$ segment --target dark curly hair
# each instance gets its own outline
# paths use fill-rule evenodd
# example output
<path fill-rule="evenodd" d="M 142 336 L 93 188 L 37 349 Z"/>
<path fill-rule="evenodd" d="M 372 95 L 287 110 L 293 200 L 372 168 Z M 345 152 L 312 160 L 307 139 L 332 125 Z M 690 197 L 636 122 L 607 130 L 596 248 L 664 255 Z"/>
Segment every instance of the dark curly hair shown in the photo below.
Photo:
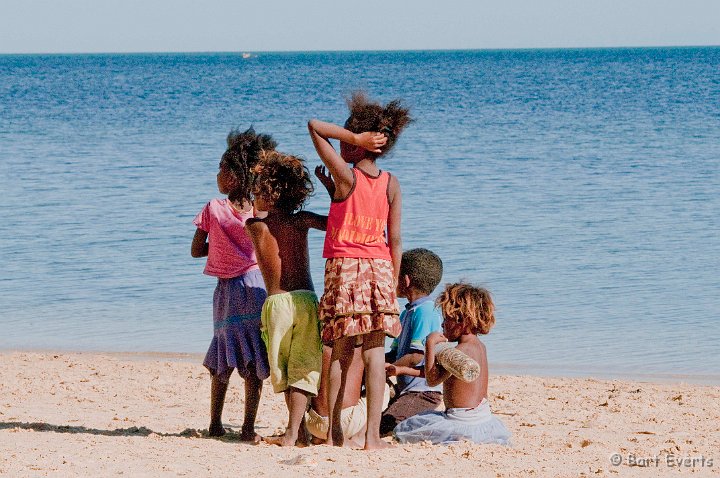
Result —
<path fill-rule="evenodd" d="M 391 101 L 384 106 L 377 102 L 371 101 L 364 92 L 359 91 L 352 94 L 351 98 L 347 102 L 350 113 L 344 127 L 354 133 L 360 133 L 371 131 L 383 133 L 388 138 L 387 142 L 381 149 L 382 153 L 367 153 L 374 158 L 387 154 L 392 149 L 401 133 L 412 121 L 407 107 L 403 106 L 402 101 L 398 99 Z"/>
<path fill-rule="evenodd" d="M 237 129 L 231 130 L 227 137 L 227 149 L 221 157 L 220 167 L 225 167 L 236 177 L 238 186 L 228 193 L 228 198 L 234 202 L 251 201 L 252 176 L 251 171 L 258 161 L 262 151 L 275 149 L 277 144 L 269 134 L 257 134 L 252 126 L 242 133 Z"/>
<path fill-rule="evenodd" d="M 441 259 L 434 253 L 428 249 L 420 248 L 416 248 L 404 252 L 402 256 L 399 275 L 402 277 L 406 275 L 410 277 L 410 285 L 416 288 L 426 294 L 431 294 L 441 281 L 443 270 L 443 265 Z"/>
<path fill-rule="evenodd" d="M 460 282 L 462 283 L 447 284 L 444 291 L 436 298 L 436 305 L 441 309 L 443 317 L 448 320 L 463 324 L 464 332 L 470 334 L 488 334 L 495 323 L 494 311 L 495 307 L 490 293 L 487 289 Z"/>
<path fill-rule="evenodd" d="M 274 151 L 263 151 L 260 159 L 252 170 L 254 177 L 254 184 L 252 191 L 255 196 L 263 196 L 279 210 L 287 213 L 291 213 L 301 209 L 307 197 L 313 193 L 314 189 L 309 172 L 302 159 L 298 157 Z"/>

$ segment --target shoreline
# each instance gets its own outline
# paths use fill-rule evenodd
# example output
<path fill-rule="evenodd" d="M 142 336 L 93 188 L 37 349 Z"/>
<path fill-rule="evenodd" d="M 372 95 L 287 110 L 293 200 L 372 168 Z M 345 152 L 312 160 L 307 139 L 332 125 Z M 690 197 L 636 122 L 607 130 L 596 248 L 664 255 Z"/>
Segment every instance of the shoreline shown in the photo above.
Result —
<path fill-rule="evenodd" d="M 134 476 L 227 476 L 228 469 L 238 476 L 401 476 L 410 472 L 415 478 L 437 478 L 439 470 L 446 469 L 450 476 L 470 476 L 483 478 L 526 477 L 629 476 L 641 478 L 689 473 L 693 476 L 720 476 L 720 387 L 683 384 L 659 384 L 630 381 L 490 375 L 489 399 L 493 412 L 512 432 L 511 446 L 485 445 L 463 442 L 446 446 L 425 444 L 399 445 L 375 453 L 321 446 L 281 448 L 265 444 L 254 446 L 239 442 L 238 432 L 242 423 L 244 399 L 243 381 L 233 374 L 226 400 L 222 424 L 232 432 L 220 439 L 208 438 L 210 376 L 194 355 L 121 353 L 13 352 L 1 351 L 0 356 L 0 476 L 104 476 L 124 474 Z M 263 437 L 283 432 L 287 415 L 283 395 L 274 393 L 266 380 L 255 429 Z M 620 465 L 610 459 L 620 455 Z"/>
<path fill-rule="evenodd" d="M 524 364 L 502 363 L 489 361 L 491 375 L 514 376 L 525 376 L 555 379 L 569 378 L 614 381 L 627 381 L 657 384 L 685 384 L 714 387 L 720 385 L 720 374 L 669 374 L 618 372 L 601 372 L 591 369 L 545 366 Z M 201 365 L 204 358 L 204 353 L 188 352 L 127 351 L 87 350 L 59 349 L 23 349 L 19 348 L 7 349 L 0 348 L 0 355 L 10 353 L 68 354 L 91 355 L 100 355 L 138 361 L 149 359 L 163 359 L 178 362 L 196 363 Z"/>

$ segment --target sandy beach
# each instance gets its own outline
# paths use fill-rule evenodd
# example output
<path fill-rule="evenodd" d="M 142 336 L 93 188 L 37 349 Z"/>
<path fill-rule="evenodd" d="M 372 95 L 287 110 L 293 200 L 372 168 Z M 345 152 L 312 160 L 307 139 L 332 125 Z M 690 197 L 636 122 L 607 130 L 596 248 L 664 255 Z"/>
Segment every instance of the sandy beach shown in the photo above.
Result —
<path fill-rule="evenodd" d="M 720 387 L 586 379 L 490 375 L 490 398 L 493 409 L 513 433 L 512 447 L 463 443 L 449 446 L 397 445 L 391 449 L 372 453 L 323 446 L 283 449 L 265 444 L 254 446 L 241 443 L 233 432 L 219 440 L 206 438 L 210 376 L 195 357 L 163 355 L 0 352 L 0 476 L 337 476 L 412 477 L 459 476 L 475 477 L 602 476 L 720 476 Z M 283 431 L 285 412 L 282 396 L 273 394 L 268 382 L 264 388 L 256 430 L 263 436 Z M 223 419 L 226 427 L 238 432 L 242 419 L 242 381 L 234 375 L 228 395 Z"/>

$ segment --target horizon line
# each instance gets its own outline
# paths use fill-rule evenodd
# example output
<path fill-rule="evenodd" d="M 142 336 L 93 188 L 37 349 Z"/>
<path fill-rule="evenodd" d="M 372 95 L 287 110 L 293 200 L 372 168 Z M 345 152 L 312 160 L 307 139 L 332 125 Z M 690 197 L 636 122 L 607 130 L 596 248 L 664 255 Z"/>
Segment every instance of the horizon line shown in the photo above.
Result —
<path fill-rule="evenodd" d="M 531 47 L 479 48 L 442 48 L 420 49 L 402 49 L 332 50 L 226 50 L 217 51 L 209 50 L 181 51 L 162 50 L 138 51 L 99 51 L 95 52 L 89 51 L 47 52 L 0 52 L 0 56 L 48 56 L 55 55 L 59 56 L 66 55 L 148 55 L 155 54 L 159 55 L 168 54 L 241 54 L 245 53 L 260 54 L 305 53 L 388 53 L 411 52 L 441 52 L 504 51 L 538 51 L 561 50 L 611 50 L 634 49 L 705 48 L 719 48 L 720 44 L 696 45 L 669 45 L 647 45 L 639 46 L 635 45 L 615 46 L 593 46 Z"/>

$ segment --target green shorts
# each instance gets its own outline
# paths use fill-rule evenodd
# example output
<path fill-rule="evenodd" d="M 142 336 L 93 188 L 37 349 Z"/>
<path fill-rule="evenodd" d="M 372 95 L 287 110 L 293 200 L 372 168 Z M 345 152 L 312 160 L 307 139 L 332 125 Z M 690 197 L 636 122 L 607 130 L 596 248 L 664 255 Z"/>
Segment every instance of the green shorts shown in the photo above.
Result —
<path fill-rule="evenodd" d="M 261 334 L 267 349 L 271 383 L 275 392 L 279 393 L 293 387 L 317 396 L 322 362 L 322 344 L 320 338 L 320 326 L 318 316 L 318 298 L 313 291 L 301 290 L 268 296 L 262 309 L 261 321 L 262 325 Z"/>

